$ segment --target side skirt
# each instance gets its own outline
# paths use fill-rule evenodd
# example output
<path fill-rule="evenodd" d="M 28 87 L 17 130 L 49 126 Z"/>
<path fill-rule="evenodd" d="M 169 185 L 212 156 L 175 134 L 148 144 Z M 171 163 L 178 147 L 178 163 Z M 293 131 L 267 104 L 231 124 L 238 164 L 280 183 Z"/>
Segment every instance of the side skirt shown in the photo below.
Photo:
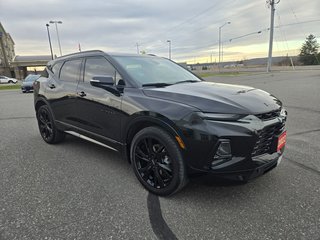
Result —
<path fill-rule="evenodd" d="M 75 136 L 88 141 L 99 145 L 107 148 L 118 152 L 118 150 L 112 147 L 98 141 L 88 137 L 80 134 L 76 132 L 72 131 L 65 131 L 65 133 L 67 133 L 71 135 Z"/>

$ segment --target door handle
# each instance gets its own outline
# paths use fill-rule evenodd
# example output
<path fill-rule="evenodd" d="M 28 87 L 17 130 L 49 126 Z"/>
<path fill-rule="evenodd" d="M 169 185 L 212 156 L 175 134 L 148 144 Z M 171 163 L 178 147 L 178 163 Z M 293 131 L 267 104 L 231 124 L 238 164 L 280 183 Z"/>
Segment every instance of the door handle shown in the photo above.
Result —
<path fill-rule="evenodd" d="M 86 95 L 87 94 L 83 91 L 79 92 L 78 91 L 78 95 L 81 97 L 85 97 Z"/>
<path fill-rule="evenodd" d="M 49 86 L 50 89 L 54 89 L 56 86 L 52 83 L 50 83 Z"/>

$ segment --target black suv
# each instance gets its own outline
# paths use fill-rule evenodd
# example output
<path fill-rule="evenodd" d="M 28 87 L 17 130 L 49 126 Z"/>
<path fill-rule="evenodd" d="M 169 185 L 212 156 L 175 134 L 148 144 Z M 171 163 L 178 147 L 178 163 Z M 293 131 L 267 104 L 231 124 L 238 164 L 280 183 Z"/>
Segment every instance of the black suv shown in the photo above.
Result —
<path fill-rule="evenodd" d="M 88 51 L 61 57 L 49 62 L 46 68 L 47 76 L 38 79 L 34 85 L 34 103 L 41 137 L 48 143 L 56 143 L 62 141 L 67 133 L 101 145 L 122 153 L 132 165 L 137 178 L 146 189 L 158 195 L 169 195 L 178 191 L 186 184 L 188 176 L 195 174 L 213 174 L 225 177 L 231 177 L 245 181 L 263 174 L 276 166 L 281 160 L 286 140 L 285 124 L 287 113 L 278 99 L 264 91 L 250 87 L 222 84 L 204 81 L 179 65 L 167 59 L 148 55 L 108 54 L 101 51 Z"/>

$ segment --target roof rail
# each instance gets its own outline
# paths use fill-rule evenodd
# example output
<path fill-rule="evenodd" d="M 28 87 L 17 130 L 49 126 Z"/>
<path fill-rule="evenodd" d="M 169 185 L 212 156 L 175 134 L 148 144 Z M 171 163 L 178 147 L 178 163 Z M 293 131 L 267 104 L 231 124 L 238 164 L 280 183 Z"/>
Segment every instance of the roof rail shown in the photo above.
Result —
<path fill-rule="evenodd" d="M 69 54 L 61 56 L 55 59 L 54 60 L 66 57 L 79 55 L 86 53 L 95 53 L 99 52 L 100 53 L 105 53 L 101 50 L 90 50 L 86 51 L 83 51 Z"/>

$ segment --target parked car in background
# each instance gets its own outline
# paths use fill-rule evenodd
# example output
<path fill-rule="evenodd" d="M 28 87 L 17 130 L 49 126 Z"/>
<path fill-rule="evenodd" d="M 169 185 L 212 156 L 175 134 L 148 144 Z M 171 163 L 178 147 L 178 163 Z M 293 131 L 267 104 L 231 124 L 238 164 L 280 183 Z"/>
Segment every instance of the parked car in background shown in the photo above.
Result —
<path fill-rule="evenodd" d="M 18 80 L 14 78 L 10 78 L 5 76 L 0 76 L 0 83 L 12 83 L 16 84 L 18 81 Z"/>
<path fill-rule="evenodd" d="M 41 75 L 29 74 L 23 81 L 21 87 L 22 92 L 24 93 L 28 92 L 33 91 L 33 83 L 39 78 L 40 78 Z"/>
<path fill-rule="evenodd" d="M 67 133 L 123 153 L 132 165 L 133 170 L 141 184 L 152 193 L 164 196 L 173 194 L 182 188 L 186 183 L 189 175 L 210 174 L 233 178 L 244 181 L 257 177 L 273 169 L 280 163 L 286 142 L 286 132 L 285 125 L 287 114 L 280 100 L 267 92 L 250 87 L 207 82 L 170 60 L 154 56 L 122 54 L 109 54 L 99 51 L 89 51 L 64 56 L 49 62 L 46 68 L 46 77 L 39 78 L 34 85 L 34 104 L 40 133 L 44 141 L 50 144 L 57 143 L 63 140 Z"/>

